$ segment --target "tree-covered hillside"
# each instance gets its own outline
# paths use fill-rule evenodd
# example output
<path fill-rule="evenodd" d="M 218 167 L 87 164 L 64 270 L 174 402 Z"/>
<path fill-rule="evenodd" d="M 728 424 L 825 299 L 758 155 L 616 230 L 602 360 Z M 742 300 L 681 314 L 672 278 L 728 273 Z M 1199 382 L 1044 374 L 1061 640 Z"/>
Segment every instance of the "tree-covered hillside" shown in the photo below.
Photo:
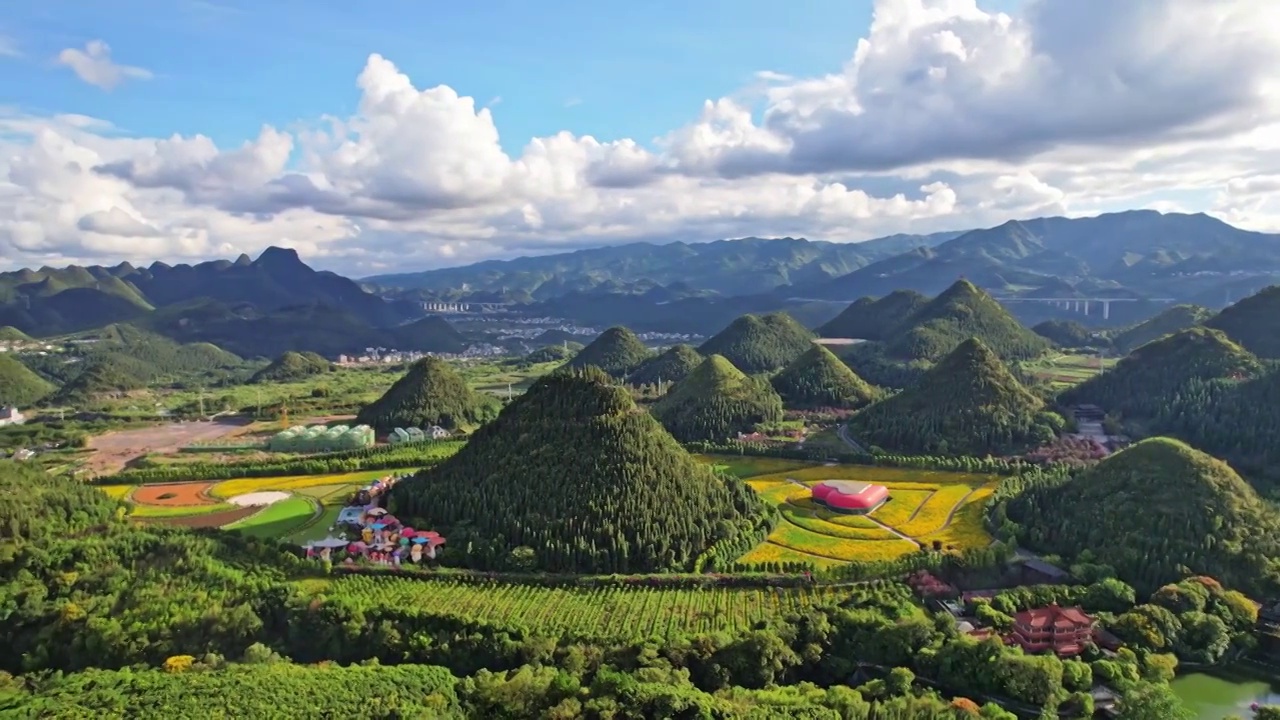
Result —
<path fill-rule="evenodd" d="M 1062 426 L 1061 417 L 1043 411 L 1043 402 L 1024 388 L 990 348 L 976 338 L 964 342 L 923 375 L 916 384 L 861 411 L 848 422 L 849 433 L 860 443 L 902 453 L 969 455 L 1005 454 L 1050 441 Z"/>
<path fill-rule="evenodd" d="M 1110 344 L 1106 338 L 1096 336 L 1095 332 L 1080 323 L 1075 321 L 1054 319 L 1041 322 L 1031 328 L 1034 333 L 1063 348 L 1081 348 L 1095 346 L 1105 346 Z"/>
<path fill-rule="evenodd" d="M 1269 359 L 1280 359 L 1280 285 L 1273 285 L 1224 309 L 1217 315 L 1205 321 L 1206 326 L 1220 330 L 1259 357 Z"/>
<path fill-rule="evenodd" d="M 745 315 L 738 318 L 723 330 L 703 343 L 697 350 L 704 356 L 720 355 L 727 359 L 737 368 L 748 374 L 767 373 L 781 369 L 805 352 L 812 345 L 813 334 L 785 312 L 777 312 L 763 315 Z"/>
<path fill-rule="evenodd" d="M 253 375 L 250 380 L 251 383 L 284 382 L 293 382 L 303 380 L 314 375 L 327 373 L 333 369 L 332 364 L 325 358 L 315 353 L 305 351 L 301 352 L 289 351 L 278 357 L 267 366 Z"/>
<path fill-rule="evenodd" d="M 851 338 L 872 341 L 884 340 L 894 330 L 930 301 L 926 296 L 911 290 L 898 290 L 878 299 L 864 297 L 854 302 L 833 319 L 818 328 L 819 336 L 830 338 Z"/>
<path fill-rule="evenodd" d="M 942 357 L 970 338 L 978 338 L 1000 357 L 1009 360 L 1028 359 L 1039 355 L 1049 348 L 1049 342 L 1023 326 L 998 302 L 967 280 L 960 280 L 921 307 L 891 333 L 886 342 L 889 353 L 897 358 L 936 360 Z"/>
<path fill-rule="evenodd" d="M 722 558 L 736 557 L 762 537 L 768 514 L 753 492 L 736 479 L 721 476 L 689 455 L 649 414 L 637 408 L 628 393 L 597 368 L 582 371 L 562 370 L 545 377 L 505 408 L 495 421 L 483 426 L 456 456 L 395 486 L 389 504 L 394 513 L 417 527 L 434 527 L 449 538 L 450 554 L 464 555 L 468 565 L 485 568 L 528 565 L 544 570 L 610 573 L 686 569 L 717 543 Z"/>
<path fill-rule="evenodd" d="M 878 399 L 879 393 L 829 350 L 820 344 L 814 344 L 811 348 L 772 378 L 771 383 L 787 407 L 800 408 L 828 408 L 857 409 Z"/>
<path fill-rule="evenodd" d="M 652 353 L 630 329 L 618 325 L 608 329 L 580 351 L 566 365 L 571 368 L 583 369 L 589 366 L 600 368 L 612 377 L 619 379 L 625 378 L 652 357 Z"/>
<path fill-rule="evenodd" d="M 652 406 L 651 412 L 673 436 L 683 442 L 700 441 L 721 441 L 735 436 L 737 432 L 751 431 L 758 423 L 779 422 L 783 416 L 782 400 L 764 378 L 746 375 L 721 356 L 711 355 Z"/>
<path fill-rule="evenodd" d="M 27 368 L 24 364 L 7 353 L 0 353 L 0 407 L 8 406 L 27 407 L 54 391 L 55 386 Z"/>
<path fill-rule="evenodd" d="M 355 422 L 368 425 L 380 432 L 387 432 L 395 428 L 426 427 L 438 425 L 447 429 L 469 428 L 482 423 L 496 415 L 498 403 L 495 398 L 472 390 L 454 367 L 440 358 L 429 356 L 412 364 L 404 376 L 398 380 L 378 399 L 361 409 Z"/>
<path fill-rule="evenodd" d="M 695 349 L 686 344 L 677 344 L 642 364 L 637 370 L 627 377 L 627 383 L 634 386 L 679 382 L 689 375 L 704 359 Z"/>
<path fill-rule="evenodd" d="M 1264 597 L 1275 597 L 1280 588 L 1280 527 L 1275 513 L 1227 464 L 1176 440 L 1154 437 L 1122 450 L 1065 482 L 1044 482 L 1032 485 L 1007 503 L 1008 518 L 1019 525 L 1019 541 L 1033 549 L 1074 557 L 1086 550 L 1091 561 L 1113 566 L 1121 578 L 1148 592 L 1189 575 L 1211 575 L 1225 584 Z"/>
<path fill-rule="evenodd" d="M 1157 315 L 1135 325 L 1112 333 L 1112 344 L 1118 352 L 1126 354 L 1147 343 L 1188 328 L 1201 324 L 1214 314 L 1207 309 L 1196 305 L 1177 305 L 1161 312 Z"/>

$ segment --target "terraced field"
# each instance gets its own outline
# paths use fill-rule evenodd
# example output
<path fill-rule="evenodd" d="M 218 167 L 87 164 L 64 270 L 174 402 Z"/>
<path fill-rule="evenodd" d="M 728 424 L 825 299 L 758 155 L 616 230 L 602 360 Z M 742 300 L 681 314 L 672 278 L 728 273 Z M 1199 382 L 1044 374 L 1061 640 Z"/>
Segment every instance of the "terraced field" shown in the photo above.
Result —
<path fill-rule="evenodd" d="M 938 542 L 950 550 L 988 545 L 992 539 L 983 526 L 984 505 L 994 490 L 996 479 L 985 475 L 857 466 L 809 466 L 754 476 L 747 482 L 765 501 L 777 506 L 783 519 L 766 541 L 739 558 L 740 563 L 805 562 L 821 569 L 845 563 L 890 560 Z M 883 485 L 889 490 L 889 500 L 867 516 L 834 511 L 812 499 L 811 487 L 823 481 L 833 479 L 862 481 Z"/>

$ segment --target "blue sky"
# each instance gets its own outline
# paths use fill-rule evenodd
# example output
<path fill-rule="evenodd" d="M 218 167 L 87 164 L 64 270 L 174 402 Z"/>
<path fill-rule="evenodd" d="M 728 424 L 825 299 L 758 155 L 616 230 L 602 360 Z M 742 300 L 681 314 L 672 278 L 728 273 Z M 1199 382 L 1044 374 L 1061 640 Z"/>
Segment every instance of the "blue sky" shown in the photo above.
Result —
<path fill-rule="evenodd" d="M 375 3 L 336 2 L 329 0 L 122 0 L 101 3 L 81 0 L 9 0 L 0 30 L 16 41 L 24 59 L 0 65 L 0 97 L 31 110 L 78 113 L 108 119 L 133 135 L 205 134 L 224 146 L 254 136 L 264 122 L 280 127 L 325 114 L 350 115 L 359 97 L 354 81 L 370 52 L 385 55 L 421 87 L 445 83 L 483 105 L 501 97 L 494 113 L 506 151 L 516 153 L 530 138 L 569 129 L 605 140 L 629 137 L 645 142 L 695 118 L 704 99 L 721 97 L 745 85 L 762 69 L 807 77 L 832 72 L 847 61 L 871 19 L 870 0 L 809 0 L 792 4 L 766 0 L 651 0 L 642 3 L 566 0 L 544 3 L 509 0 L 461 3 L 391 0 Z M 95 37 L 107 41 L 116 62 L 150 69 L 157 77 L 109 94 L 83 83 L 51 61 L 63 47 L 79 47 Z"/>

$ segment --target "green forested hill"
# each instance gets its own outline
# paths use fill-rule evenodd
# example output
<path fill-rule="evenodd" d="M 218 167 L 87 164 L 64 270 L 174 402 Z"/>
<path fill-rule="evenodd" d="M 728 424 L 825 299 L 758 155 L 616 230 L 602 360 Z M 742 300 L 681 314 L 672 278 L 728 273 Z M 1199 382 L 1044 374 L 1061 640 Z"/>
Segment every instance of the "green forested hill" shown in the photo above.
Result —
<path fill-rule="evenodd" d="M 326 359 L 315 353 L 305 351 L 301 352 L 290 351 L 281 355 L 266 367 L 254 374 L 250 380 L 251 383 L 279 382 L 291 382 L 301 380 L 314 375 L 330 372 L 333 368 L 332 364 Z"/>
<path fill-rule="evenodd" d="M 1210 575 L 1229 587 L 1239 588 L 1258 597 L 1275 597 L 1280 588 L 1280 524 L 1274 511 L 1225 463 L 1176 440 L 1155 437 L 1118 452 L 1066 482 L 1034 485 L 1008 502 L 1008 518 L 1021 525 L 1019 540 L 1030 548 L 1074 557 L 1086 548 L 1093 561 L 1113 566 L 1123 579 L 1147 591 L 1189 575 Z"/>
<path fill-rule="evenodd" d="M 652 353 L 630 329 L 618 325 L 608 329 L 580 351 L 567 363 L 568 367 L 581 369 L 592 366 L 602 369 L 612 377 L 620 379 L 630 374 L 652 357 Z"/>
<path fill-rule="evenodd" d="M 825 408 L 856 409 L 872 402 L 878 398 L 878 392 L 824 346 L 816 344 L 771 379 L 772 385 L 782 398 L 786 406 L 798 408 Z"/>
<path fill-rule="evenodd" d="M 652 416 L 636 407 L 628 393 L 595 367 L 582 371 L 562 370 L 540 379 L 528 392 L 508 405 L 497 419 L 481 428 L 456 456 L 395 486 L 390 499 L 391 510 L 420 528 L 436 528 L 449 538 L 450 553 L 468 553 L 465 560 L 474 567 L 495 568 L 526 563 L 543 570 L 609 573 L 688 569 L 710 547 L 720 542 L 723 557 L 735 557 L 761 538 L 768 514 L 754 494 L 737 479 L 722 477 L 690 456 Z M 523 545 L 529 552 L 512 553 Z"/>
<path fill-rule="evenodd" d="M 831 338 L 852 338 L 873 341 L 882 340 L 930 301 L 926 296 L 911 290 L 898 290 L 878 299 L 864 297 L 854 302 L 838 315 L 817 329 L 819 336 Z"/>
<path fill-rule="evenodd" d="M 711 355 L 652 406 L 651 412 L 673 436 L 683 442 L 711 440 L 720 441 L 733 437 L 740 431 L 750 431 L 756 424 L 781 421 L 783 414 L 782 400 L 765 379 L 744 374 L 721 355 Z"/>
<path fill-rule="evenodd" d="M 1280 359 L 1280 284 L 1267 288 L 1224 309 L 1217 315 L 1205 321 L 1206 326 L 1220 330 L 1259 357 L 1269 359 Z"/>
<path fill-rule="evenodd" d="M 1133 326 L 1112 333 L 1112 341 L 1116 350 L 1122 353 L 1128 353 L 1145 344 L 1165 336 L 1201 324 L 1214 314 L 1207 309 L 1196 305 L 1178 305 L 1167 309 L 1155 316 Z"/>
<path fill-rule="evenodd" d="M 938 360 L 970 338 L 978 338 L 1000 357 L 1007 360 L 1028 359 L 1039 355 L 1049 348 L 1049 342 L 1023 326 L 999 303 L 967 280 L 960 280 L 912 314 L 907 320 L 892 331 L 886 341 L 889 354 L 902 359 Z"/>
<path fill-rule="evenodd" d="M 745 315 L 738 318 L 722 331 L 706 341 L 697 349 L 703 356 L 720 355 L 727 359 L 737 368 L 748 374 L 773 372 L 784 367 L 805 352 L 812 345 L 813 334 L 784 311 L 762 315 Z"/>
<path fill-rule="evenodd" d="M 1043 321 L 1031 328 L 1033 332 L 1063 348 L 1079 348 L 1093 346 L 1106 346 L 1110 342 L 1104 337 L 1096 337 L 1094 332 L 1079 322 L 1055 319 Z"/>
<path fill-rule="evenodd" d="M 678 344 L 647 361 L 627 378 L 627 383 L 634 386 L 645 385 L 654 385 L 660 382 L 666 383 L 679 382 L 689 375 L 704 359 L 695 349 L 686 344 Z"/>
<path fill-rule="evenodd" d="M 361 409 L 355 422 L 369 425 L 381 433 L 397 428 L 424 427 L 438 425 L 447 429 L 469 428 L 496 416 L 498 402 L 492 397 L 472 390 L 453 366 L 441 359 L 430 356 L 414 362 L 404 376 L 397 380 L 379 399 Z"/>
<path fill-rule="evenodd" d="M 0 407 L 12 405 L 21 408 L 27 407 L 54 391 L 55 386 L 42 378 L 8 353 L 0 353 Z"/>
<path fill-rule="evenodd" d="M 995 354 L 979 340 L 971 339 L 964 342 L 923 375 L 916 384 L 861 411 L 847 424 L 851 435 L 862 444 L 877 446 L 893 452 L 928 454 L 984 455 L 1009 453 L 1051 440 L 1062 422 L 1060 417 L 1043 411 L 1043 402 L 1024 388 Z"/>

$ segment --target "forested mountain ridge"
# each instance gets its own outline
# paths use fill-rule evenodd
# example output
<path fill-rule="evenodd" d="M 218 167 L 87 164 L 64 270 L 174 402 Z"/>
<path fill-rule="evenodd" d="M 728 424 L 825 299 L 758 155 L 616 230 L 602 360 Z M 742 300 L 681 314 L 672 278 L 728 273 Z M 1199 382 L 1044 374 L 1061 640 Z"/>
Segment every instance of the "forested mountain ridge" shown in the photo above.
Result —
<path fill-rule="evenodd" d="M 892 331 L 903 324 L 915 313 L 929 302 L 929 298 L 913 290 L 897 290 L 879 298 L 864 297 L 853 302 L 838 315 L 817 329 L 818 335 L 828 338 L 848 338 L 878 341 L 886 339 Z"/>
<path fill-rule="evenodd" d="M 836 243 L 787 238 L 772 239 L 752 238 L 696 243 L 675 242 L 667 244 L 636 243 L 580 250 L 568 253 L 481 262 L 473 265 L 414 273 L 376 276 L 361 280 L 366 284 L 389 288 L 416 289 L 442 294 L 465 287 L 471 291 L 505 297 L 544 300 L 574 292 L 610 291 L 637 295 L 665 286 L 730 295 L 753 294 L 783 286 L 803 286 L 824 282 L 883 258 L 920 246 L 930 246 L 959 235 L 956 231 L 928 235 L 896 235 L 858 243 Z"/>
<path fill-rule="evenodd" d="M 1168 308 L 1157 315 L 1136 325 L 1121 329 L 1110 334 L 1115 349 L 1122 353 L 1128 353 L 1145 344 L 1170 334 L 1196 326 L 1213 316 L 1212 312 L 1200 306 L 1184 304 Z"/>
<path fill-rule="evenodd" d="M 429 356 L 413 363 L 404 374 L 377 400 L 361 409 L 356 418 L 357 423 L 369 425 L 379 432 L 388 432 L 396 428 L 425 428 L 435 425 L 451 430 L 469 429 L 493 418 L 498 412 L 498 401 L 491 396 L 472 390 L 456 369 L 449 363 L 436 357 Z"/>
<path fill-rule="evenodd" d="M 515 549 L 527 546 L 531 566 L 542 570 L 605 573 L 691 569 L 699 556 L 718 544 L 721 558 L 733 558 L 762 539 L 769 513 L 751 490 L 735 478 L 721 476 L 689 455 L 651 415 L 637 408 L 627 393 L 602 371 L 591 366 L 584 371 L 563 370 L 547 375 L 504 409 L 496 420 L 482 427 L 456 456 L 394 487 L 389 506 L 400 518 L 413 518 L 415 527 L 438 527 L 450 539 L 451 552 L 467 552 L 472 567 L 499 568 L 522 559 Z"/>
<path fill-rule="evenodd" d="M 679 382 L 688 376 L 705 359 L 694 348 L 686 344 L 677 344 L 645 362 L 627 378 L 627 383 L 634 386 Z"/>
<path fill-rule="evenodd" d="M 649 349 L 630 329 L 620 326 L 615 326 L 608 329 L 577 353 L 567 364 L 568 368 L 583 369 L 590 366 L 599 368 L 611 376 L 620 379 L 629 375 L 654 356 Z"/>
<path fill-rule="evenodd" d="M 723 441 L 734 437 L 737 432 L 747 432 L 760 423 L 779 422 L 783 416 L 783 401 L 765 379 L 758 377 L 748 376 L 721 355 L 710 355 L 683 380 L 654 404 L 650 411 L 674 437 L 683 442 L 702 441 Z"/>
<path fill-rule="evenodd" d="M 748 374 L 767 373 L 781 369 L 805 352 L 812 343 L 813 334 L 788 314 L 780 312 L 761 315 L 745 315 L 736 319 L 727 327 L 703 343 L 697 350 L 704 356 L 721 355 L 735 367 Z"/>
<path fill-rule="evenodd" d="M 771 383 L 788 407 L 799 408 L 825 408 L 858 409 L 880 398 L 880 393 L 865 381 L 824 346 L 817 343 L 772 378 Z"/>
<path fill-rule="evenodd" d="M 26 408 L 55 390 L 55 386 L 29 369 L 19 361 L 7 353 L 0 353 L 0 408 L 11 406 Z"/>
<path fill-rule="evenodd" d="M 1048 342 L 1022 325 L 997 301 L 967 280 L 958 281 L 915 311 L 885 337 L 885 348 L 890 355 L 906 360 L 936 360 L 949 353 L 968 338 L 978 338 L 987 347 L 1006 360 L 1028 359 L 1038 356 L 1049 348 Z"/>
<path fill-rule="evenodd" d="M 968 455 L 1006 454 L 1052 440 L 1064 422 L 1059 416 L 1043 411 L 1044 403 L 1022 386 L 992 350 L 974 337 L 964 342 L 923 375 L 916 384 L 857 413 L 848 424 L 849 433 L 861 444 L 880 447 L 889 452 Z"/>
<path fill-rule="evenodd" d="M 1204 323 L 1209 327 L 1220 330 L 1261 358 L 1280 359 L 1280 285 L 1273 285 L 1226 308 Z"/>
<path fill-rule="evenodd" d="M 1260 597 L 1275 597 L 1280 588 L 1280 527 L 1274 513 L 1227 464 L 1174 439 L 1154 437 L 1131 446 L 1078 473 L 1068 481 L 1034 485 L 1011 500 L 1006 509 L 1009 518 L 1020 525 L 1019 540 L 1032 549 L 1075 557 L 1086 547 L 1093 561 L 1113 566 L 1121 577 L 1138 579 L 1139 590 L 1148 591 L 1190 575 L 1207 575 Z"/>

